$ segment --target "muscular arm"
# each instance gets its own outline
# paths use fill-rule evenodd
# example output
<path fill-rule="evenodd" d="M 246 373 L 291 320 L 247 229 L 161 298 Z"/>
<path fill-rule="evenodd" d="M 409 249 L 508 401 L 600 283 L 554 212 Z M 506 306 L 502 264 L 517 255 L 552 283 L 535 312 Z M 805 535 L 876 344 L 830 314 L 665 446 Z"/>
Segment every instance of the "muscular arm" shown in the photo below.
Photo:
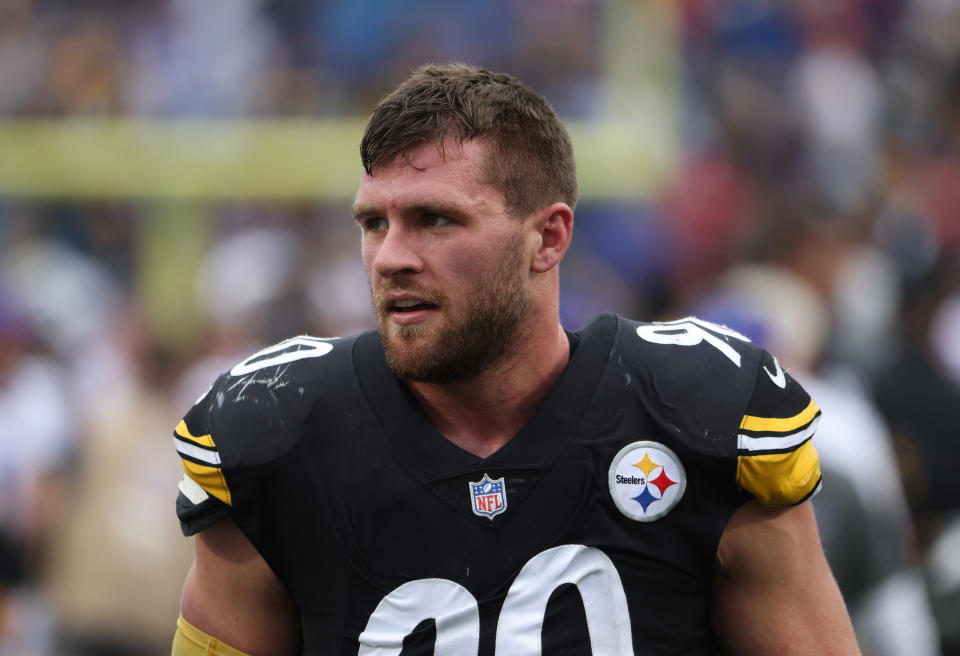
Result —
<path fill-rule="evenodd" d="M 202 631 L 251 656 L 288 656 L 298 652 L 299 628 L 296 610 L 284 587 L 233 521 L 225 519 L 196 535 L 196 559 L 186 579 L 181 606 L 181 614 L 185 620 Z"/>
<path fill-rule="evenodd" d="M 713 612 L 716 630 L 731 653 L 744 656 L 773 654 L 786 655 L 827 654 L 842 656 L 860 654 L 844 603 L 822 551 L 811 504 L 807 503 L 784 509 L 766 508 L 751 500 L 734 513 L 720 540 Z"/>

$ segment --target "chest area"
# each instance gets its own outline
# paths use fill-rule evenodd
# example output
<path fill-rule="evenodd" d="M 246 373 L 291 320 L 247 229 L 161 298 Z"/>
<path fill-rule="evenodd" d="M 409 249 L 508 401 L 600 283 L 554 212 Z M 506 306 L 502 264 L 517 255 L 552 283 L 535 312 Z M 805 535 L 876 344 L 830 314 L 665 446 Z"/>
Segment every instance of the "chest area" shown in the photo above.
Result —
<path fill-rule="evenodd" d="M 415 472 L 371 434 L 362 432 L 341 440 L 334 454 L 327 449 L 290 454 L 272 475 L 258 482 L 261 510 L 256 531 L 265 536 L 283 562 L 298 562 L 320 553 L 327 554 L 317 570 L 349 570 L 383 594 L 409 581 L 439 578 L 457 583 L 478 598 L 503 598 L 525 568 L 543 554 L 563 545 L 579 545 L 608 554 L 616 570 L 633 584 L 675 586 L 663 572 L 694 582 L 710 578 L 717 540 L 738 499 L 722 474 L 702 467 L 670 446 L 669 436 L 623 418 L 560 437 L 564 447 L 542 462 L 477 461 L 449 471 Z"/>
<path fill-rule="evenodd" d="M 455 468 L 412 469 L 370 422 L 354 422 L 348 431 L 305 442 L 304 451 L 293 452 L 257 482 L 259 511 L 250 523 L 268 560 L 287 582 L 304 613 L 304 625 L 319 645 L 334 635 L 350 647 L 341 653 L 365 653 L 362 646 L 392 645 L 396 653 L 421 653 L 409 646 L 422 643 L 426 654 L 452 643 L 450 654 L 528 653 L 510 640 L 550 645 L 538 653 L 659 653 L 627 650 L 643 637 L 644 644 L 670 644 L 673 653 L 698 653 L 691 645 L 710 641 L 706 605 L 718 535 L 737 502 L 725 478 L 683 455 L 666 432 L 638 414 L 612 413 L 601 421 L 588 421 L 554 437 L 562 446 L 538 458 L 477 460 Z M 677 647 L 676 635 L 693 641 Z"/>

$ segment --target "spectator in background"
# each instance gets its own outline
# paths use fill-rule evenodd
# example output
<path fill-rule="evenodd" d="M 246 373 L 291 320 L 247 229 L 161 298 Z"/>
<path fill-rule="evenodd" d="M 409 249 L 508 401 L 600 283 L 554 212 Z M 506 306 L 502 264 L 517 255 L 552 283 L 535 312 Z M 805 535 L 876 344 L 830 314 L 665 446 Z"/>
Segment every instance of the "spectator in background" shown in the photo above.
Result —
<path fill-rule="evenodd" d="M 0 87 L 0 115 L 30 114 L 38 110 L 37 101 L 45 77 L 51 38 L 45 33 L 43 21 L 39 20 L 29 0 L 15 0 L 0 4 L 0 79 L 3 83 Z"/>
<path fill-rule="evenodd" d="M 174 574 L 189 566 L 192 552 L 182 544 L 176 525 L 166 521 L 168 484 L 179 476 L 179 463 L 169 455 L 169 418 L 175 410 L 170 392 L 182 367 L 182 355 L 159 343 L 131 309 L 125 317 L 116 317 L 110 337 L 122 364 L 97 390 L 102 400 L 89 412 L 81 429 L 82 446 L 69 501 L 64 504 L 65 520 L 59 528 L 43 586 L 57 617 L 58 631 L 55 653 L 59 656 L 154 656 L 169 652 L 169 623 L 164 615 L 177 610 L 181 587 Z"/>
<path fill-rule="evenodd" d="M 63 373 L 57 363 L 40 349 L 38 335 L 23 312 L 11 299 L 0 292 L 0 413 L 3 439 L 0 451 L 0 655 L 31 654 L 34 648 L 42 648 L 49 628 L 50 619 L 44 603 L 36 594 L 37 579 L 45 564 L 45 555 L 62 517 L 63 474 L 69 463 L 74 446 L 74 430 L 69 403 L 62 383 Z"/>
<path fill-rule="evenodd" d="M 125 81 L 126 102 L 133 113 L 148 116 L 216 117 L 252 115 L 260 113 L 274 101 L 263 93 L 270 69 L 282 65 L 282 61 L 273 61 L 282 51 L 279 36 L 273 26 L 261 17 L 262 0 L 210 0 L 200 3 L 189 0 L 171 0 L 161 4 L 153 21 L 140 23 L 131 47 L 131 63 Z"/>
<path fill-rule="evenodd" d="M 939 359 L 932 343 L 932 326 L 936 314 L 960 283 L 956 266 L 951 258 L 943 257 L 938 259 L 924 276 L 906 283 L 903 295 L 901 324 L 903 329 L 899 345 L 888 365 L 878 373 L 876 383 L 877 401 L 895 434 L 905 468 L 908 497 L 922 529 L 921 538 L 927 545 L 941 528 L 944 514 L 960 511 L 960 481 L 957 477 L 955 463 L 960 461 L 960 442 L 957 438 L 956 410 L 960 405 L 960 386 L 949 376 L 949 371 Z"/>

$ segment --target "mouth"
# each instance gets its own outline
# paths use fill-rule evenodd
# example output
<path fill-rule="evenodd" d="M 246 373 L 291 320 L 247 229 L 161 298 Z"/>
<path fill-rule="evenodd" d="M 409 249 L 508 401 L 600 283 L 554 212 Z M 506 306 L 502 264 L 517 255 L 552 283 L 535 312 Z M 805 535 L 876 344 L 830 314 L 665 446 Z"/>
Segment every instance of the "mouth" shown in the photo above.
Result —
<path fill-rule="evenodd" d="M 408 325 L 422 322 L 441 309 L 439 304 L 425 298 L 413 297 L 388 299 L 382 304 L 385 316 L 389 316 L 394 323 L 401 325 Z"/>
<path fill-rule="evenodd" d="M 388 304 L 387 308 L 389 313 L 398 314 L 406 314 L 426 310 L 431 310 L 438 309 L 438 305 L 425 301 L 409 299 L 405 300 L 401 300 Z"/>

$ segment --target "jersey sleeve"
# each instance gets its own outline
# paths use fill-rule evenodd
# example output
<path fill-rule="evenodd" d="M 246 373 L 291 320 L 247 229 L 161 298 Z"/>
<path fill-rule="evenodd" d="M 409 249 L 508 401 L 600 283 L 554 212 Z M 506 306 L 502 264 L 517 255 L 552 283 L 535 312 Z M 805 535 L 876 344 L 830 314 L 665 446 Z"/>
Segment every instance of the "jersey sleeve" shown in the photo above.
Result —
<path fill-rule="evenodd" d="M 220 376 L 205 395 L 192 407 L 174 429 L 174 445 L 181 460 L 184 473 L 178 486 L 177 511 L 183 534 L 192 535 L 245 508 L 258 496 L 258 471 L 290 450 L 304 434 L 306 420 L 323 390 L 330 390 L 342 377 L 342 371 L 331 365 L 345 358 L 330 355 L 335 350 L 341 354 L 349 353 L 349 348 L 337 349 L 338 340 L 299 336 L 263 349 Z"/>
<path fill-rule="evenodd" d="M 215 385 L 187 414 L 174 428 L 174 445 L 180 458 L 184 472 L 179 482 L 176 509 L 183 534 L 189 536 L 203 530 L 229 515 L 233 500 L 223 469 L 223 462 L 206 419 L 209 415 L 208 410 Z"/>
<path fill-rule="evenodd" d="M 629 373 L 640 388 L 639 397 L 645 400 L 647 413 L 692 457 L 718 471 L 764 505 L 774 507 L 796 505 L 816 493 L 820 484 L 820 462 L 811 440 L 821 413 L 805 389 L 784 370 L 776 358 L 733 329 L 692 317 L 673 321 L 630 325 L 640 339 L 631 343 L 639 350 L 629 358 L 642 364 Z"/>
<path fill-rule="evenodd" d="M 737 485 L 750 493 L 763 505 L 774 507 L 795 505 L 814 495 L 820 489 L 821 475 L 819 459 L 812 441 L 821 414 L 819 408 L 803 387 L 782 369 L 776 358 L 762 350 L 755 384 L 737 433 Z"/>

